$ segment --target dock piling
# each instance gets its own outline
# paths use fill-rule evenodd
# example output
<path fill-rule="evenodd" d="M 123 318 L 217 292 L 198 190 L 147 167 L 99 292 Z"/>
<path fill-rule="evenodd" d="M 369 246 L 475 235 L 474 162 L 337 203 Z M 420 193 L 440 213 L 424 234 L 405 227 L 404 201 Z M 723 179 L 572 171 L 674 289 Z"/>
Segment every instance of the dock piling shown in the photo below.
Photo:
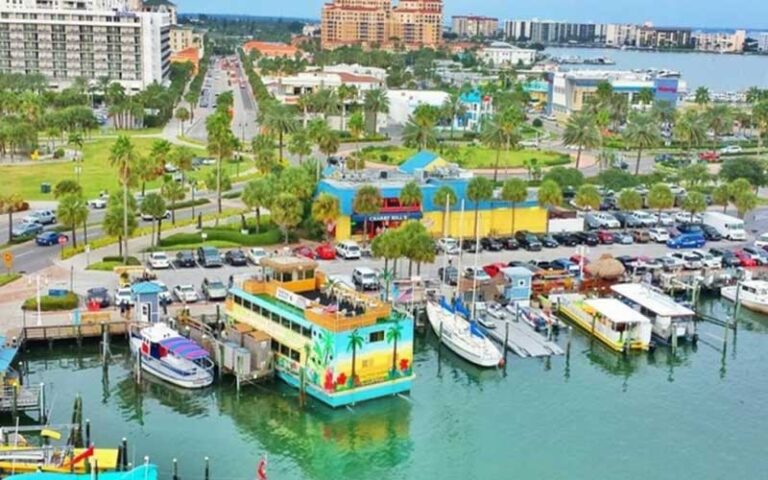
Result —
<path fill-rule="evenodd" d="M 204 459 L 205 463 L 204 476 L 204 480 L 210 480 L 210 472 L 209 457 L 206 456 Z"/>
<path fill-rule="evenodd" d="M 40 417 L 40 421 L 41 425 L 45 425 L 47 422 L 46 399 L 45 394 L 45 383 L 40 383 L 39 399 Z"/>
<path fill-rule="evenodd" d="M 178 473 L 178 462 L 176 458 L 174 458 L 172 462 L 172 480 L 179 480 Z"/>
<path fill-rule="evenodd" d="M 125 471 L 127 470 L 128 460 L 127 440 L 124 436 L 122 439 L 122 470 Z"/>
<path fill-rule="evenodd" d="M 570 325 L 568 325 L 568 335 L 566 349 L 566 353 L 569 358 L 570 355 L 572 338 L 573 334 L 573 327 Z"/>
<path fill-rule="evenodd" d="M 85 444 L 90 446 L 91 442 L 91 429 L 90 420 L 86 418 L 85 423 L 85 439 L 86 437 Z"/>
<path fill-rule="evenodd" d="M 509 345 L 508 347 L 509 335 L 509 320 L 505 321 L 505 334 L 503 348 L 503 355 L 505 366 L 507 361 L 507 356 Z"/>

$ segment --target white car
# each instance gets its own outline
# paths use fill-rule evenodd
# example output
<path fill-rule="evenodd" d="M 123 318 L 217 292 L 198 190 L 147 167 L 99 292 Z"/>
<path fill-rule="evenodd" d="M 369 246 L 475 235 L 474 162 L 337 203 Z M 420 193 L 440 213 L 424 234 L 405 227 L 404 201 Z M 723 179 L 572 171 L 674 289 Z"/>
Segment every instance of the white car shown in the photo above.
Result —
<path fill-rule="evenodd" d="M 122 305 L 129 306 L 133 306 L 134 304 L 131 288 L 129 287 L 117 288 L 114 298 L 115 304 L 118 307 Z"/>
<path fill-rule="evenodd" d="M 621 228 L 621 224 L 614 216 L 609 213 L 603 212 L 593 212 L 593 217 L 598 220 L 603 228 L 612 229 L 616 229 Z"/>
<path fill-rule="evenodd" d="M 685 266 L 685 262 L 678 258 L 667 256 L 661 257 L 657 260 L 661 263 L 663 269 L 666 271 L 675 271 L 682 270 Z"/>
<path fill-rule="evenodd" d="M 666 226 L 671 226 L 675 224 L 675 218 L 671 214 L 664 212 L 656 213 L 652 215 L 654 219 L 659 225 Z"/>
<path fill-rule="evenodd" d="M 161 304 L 167 305 L 172 303 L 172 298 L 169 290 L 167 286 L 162 281 L 155 280 L 150 282 L 158 286 L 161 290 L 158 296 Z"/>
<path fill-rule="evenodd" d="M 346 260 L 351 259 L 361 259 L 361 250 L 357 242 L 349 240 L 344 241 L 340 242 L 336 245 L 336 255 Z"/>
<path fill-rule="evenodd" d="M 721 148 L 719 152 L 721 154 L 738 154 L 743 152 L 743 150 L 741 146 L 737 145 L 728 145 L 728 146 Z"/>
<path fill-rule="evenodd" d="M 668 258 L 669 257 L 681 260 L 683 263 L 683 268 L 687 270 L 697 270 L 703 268 L 703 263 L 700 257 L 690 252 L 681 252 L 679 251 L 668 254 Z"/>
<path fill-rule="evenodd" d="M 192 285 L 187 284 L 185 285 L 178 285 L 173 288 L 173 294 L 177 299 L 179 301 L 185 303 L 193 303 L 198 301 L 199 299 L 198 293 Z"/>
<path fill-rule="evenodd" d="M 690 213 L 681 211 L 676 213 L 674 217 L 677 223 L 701 223 L 703 218 L 701 214 L 694 214 L 692 218 Z"/>
<path fill-rule="evenodd" d="M 689 253 L 696 256 L 700 258 L 703 268 L 707 268 L 718 269 L 722 267 L 722 257 L 717 257 L 703 250 L 697 249 L 693 249 Z"/>
<path fill-rule="evenodd" d="M 249 260 L 256 266 L 260 266 L 261 262 L 261 259 L 267 257 L 268 255 L 265 249 L 260 247 L 254 247 L 249 249 L 246 255 Z"/>
<path fill-rule="evenodd" d="M 170 268 L 171 263 L 170 259 L 165 252 L 154 252 L 150 254 L 148 261 L 150 267 L 154 269 L 165 269 Z"/>
<path fill-rule="evenodd" d="M 157 220 L 154 218 L 150 215 L 143 213 L 141 213 L 141 219 L 144 221 L 148 221 Z M 161 218 L 162 220 L 166 220 L 171 218 L 171 214 L 170 210 L 166 210 L 164 214 Z"/>
<path fill-rule="evenodd" d="M 436 243 L 438 250 L 445 253 L 451 255 L 459 254 L 461 249 L 460 249 L 458 241 L 456 239 L 449 237 L 440 238 Z"/>
<path fill-rule="evenodd" d="M 650 227 L 656 225 L 656 217 L 650 213 L 643 211 L 639 210 L 632 212 L 634 216 L 643 226 Z"/>
<path fill-rule="evenodd" d="M 37 223 L 41 225 L 56 224 L 56 218 L 55 213 L 51 210 L 40 210 L 31 213 L 24 217 L 22 221 L 25 223 Z"/>
<path fill-rule="evenodd" d="M 666 243 L 669 239 L 669 233 L 666 229 L 662 228 L 649 228 L 648 232 L 650 240 L 659 243 Z"/>
<path fill-rule="evenodd" d="M 107 206 L 107 200 L 103 198 L 96 198 L 98 199 L 94 199 L 88 200 L 87 204 L 90 208 L 97 209 L 105 209 Z"/>
<path fill-rule="evenodd" d="M 464 272 L 464 277 L 470 280 L 475 280 L 479 283 L 480 282 L 484 282 L 492 280 L 489 274 L 484 270 L 480 267 L 467 267 Z"/>
<path fill-rule="evenodd" d="M 761 248 L 765 248 L 768 244 L 768 233 L 764 233 L 757 237 L 754 243 L 757 247 Z"/>

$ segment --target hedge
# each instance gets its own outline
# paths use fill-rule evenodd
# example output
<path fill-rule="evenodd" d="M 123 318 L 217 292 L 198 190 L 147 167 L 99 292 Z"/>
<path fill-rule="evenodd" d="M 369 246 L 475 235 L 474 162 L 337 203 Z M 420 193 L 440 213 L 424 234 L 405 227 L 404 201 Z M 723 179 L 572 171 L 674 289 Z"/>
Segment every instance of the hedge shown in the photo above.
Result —
<path fill-rule="evenodd" d="M 22 275 L 17 273 L 8 273 L 6 274 L 0 274 L 0 286 L 3 286 L 8 284 L 20 278 L 21 278 Z"/>
<path fill-rule="evenodd" d="M 40 301 L 40 305 L 41 311 L 55 311 L 72 310 L 78 307 L 79 303 L 79 299 L 77 295 L 69 291 L 65 296 L 59 297 L 45 296 L 41 296 Z M 22 310 L 28 310 L 37 311 L 37 300 L 35 296 L 26 300 L 22 306 Z"/>
<path fill-rule="evenodd" d="M 235 199 L 241 197 L 242 193 L 241 191 L 237 191 L 233 192 L 229 192 L 224 194 L 222 194 L 222 198 L 227 199 Z"/>
<path fill-rule="evenodd" d="M 277 244 L 284 240 L 284 234 L 275 227 L 257 234 L 243 234 L 239 231 L 228 228 L 206 228 L 202 231 L 207 234 L 206 242 L 226 242 L 237 245 L 251 247 Z M 185 246 L 203 244 L 201 233 L 197 232 L 191 233 L 179 233 L 171 235 L 161 240 L 160 247 L 165 248 L 177 246 Z"/>
<path fill-rule="evenodd" d="M 170 210 L 177 210 L 187 208 L 194 206 L 198 206 L 208 204 L 210 203 L 210 200 L 206 198 L 199 198 L 197 199 L 178 202 L 174 205 L 167 204 L 167 208 Z"/>
<path fill-rule="evenodd" d="M 106 271 L 110 272 L 114 270 L 115 267 L 124 266 L 138 266 L 142 263 L 135 257 L 129 255 L 127 263 L 124 262 L 122 257 L 114 256 L 105 256 L 101 262 L 97 262 L 87 266 L 85 270 L 100 271 Z"/>
<path fill-rule="evenodd" d="M 123 256 L 106 256 L 102 258 L 102 262 L 123 262 Z M 131 266 L 138 266 L 142 263 L 135 257 L 129 256 L 126 265 Z"/>

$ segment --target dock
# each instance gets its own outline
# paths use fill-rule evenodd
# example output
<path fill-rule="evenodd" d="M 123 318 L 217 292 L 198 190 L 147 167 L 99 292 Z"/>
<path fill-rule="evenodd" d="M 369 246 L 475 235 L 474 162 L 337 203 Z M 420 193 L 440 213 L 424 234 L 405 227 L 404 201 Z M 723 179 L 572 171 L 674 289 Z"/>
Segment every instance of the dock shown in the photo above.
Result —
<path fill-rule="evenodd" d="M 511 320 L 502 320 L 486 316 L 485 322 L 493 324 L 497 328 L 489 329 L 485 329 L 488 336 L 503 346 L 507 336 L 507 347 L 514 353 L 522 358 L 535 357 L 544 357 L 554 355 L 564 355 L 564 350 L 554 342 L 546 339 L 543 335 L 535 331 L 528 325 L 522 322 Z"/>

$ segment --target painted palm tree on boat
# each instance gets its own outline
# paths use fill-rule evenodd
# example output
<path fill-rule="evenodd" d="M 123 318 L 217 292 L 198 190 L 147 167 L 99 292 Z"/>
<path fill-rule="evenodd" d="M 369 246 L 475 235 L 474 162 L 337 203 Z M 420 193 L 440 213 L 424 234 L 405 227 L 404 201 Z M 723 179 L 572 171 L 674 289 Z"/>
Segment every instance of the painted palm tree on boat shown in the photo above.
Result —
<path fill-rule="evenodd" d="M 386 335 L 387 342 L 393 344 L 392 368 L 391 371 L 393 378 L 397 371 L 397 350 L 398 342 L 402 337 L 402 327 L 397 319 L 392 326 L 387 330 Z"/>
<path fill-rule="evenodd" d="M 348 337 L 348 342 L 347 351 L 352 351 L 352 366 L 351 375 L 349 381 L 349 387 L 355 387 L 357 378 L 356 371 L 356 365 L 357 351 L 363 347 L 364 341 L 363 337 L 359 333 L 357 328 L 350 333 Z"/>

